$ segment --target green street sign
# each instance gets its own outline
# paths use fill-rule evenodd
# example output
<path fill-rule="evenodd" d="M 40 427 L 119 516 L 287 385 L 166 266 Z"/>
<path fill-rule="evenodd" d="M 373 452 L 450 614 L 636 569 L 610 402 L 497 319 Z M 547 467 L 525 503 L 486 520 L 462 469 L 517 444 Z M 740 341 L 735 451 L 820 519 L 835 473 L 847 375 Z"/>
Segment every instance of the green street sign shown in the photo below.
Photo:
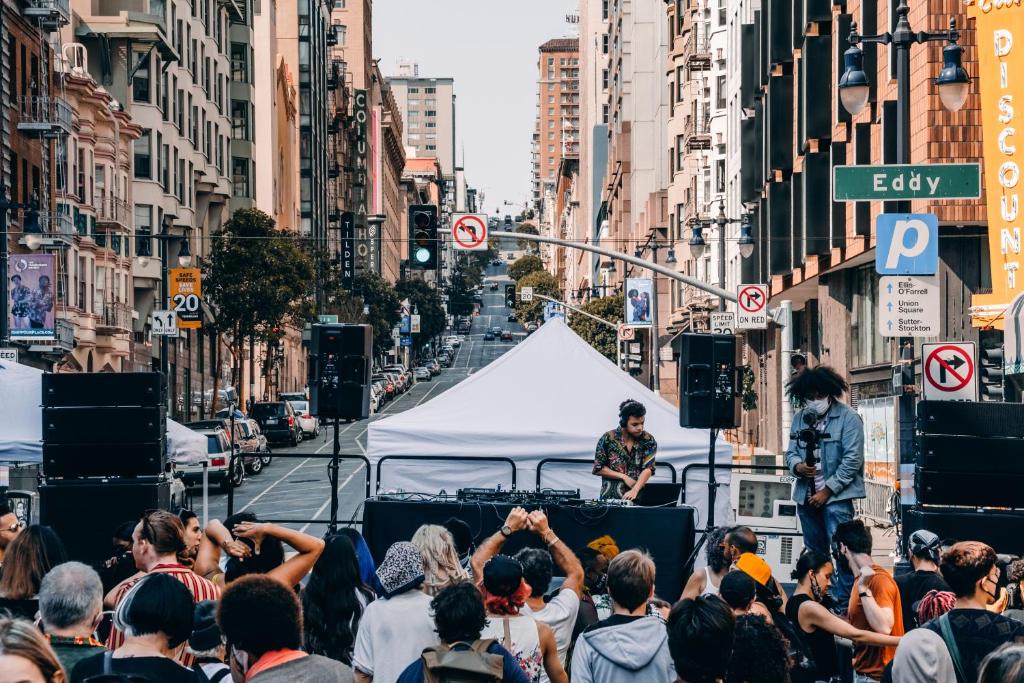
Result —
<path fill-rule="evenodd" d="M 955 164 L 937 164 L 877 165 L 846 165 L 833 167 L 833 197 L 836 202 L 909 200 L 916 199 L 979 199 L 981 194 L 981 180 L 980 163 Z"/>
<path fill-rule="evenodd" d="M 339 320 L 338 315 L 318 315 L 318 322 L 321 324 L 338 324 Z"/>

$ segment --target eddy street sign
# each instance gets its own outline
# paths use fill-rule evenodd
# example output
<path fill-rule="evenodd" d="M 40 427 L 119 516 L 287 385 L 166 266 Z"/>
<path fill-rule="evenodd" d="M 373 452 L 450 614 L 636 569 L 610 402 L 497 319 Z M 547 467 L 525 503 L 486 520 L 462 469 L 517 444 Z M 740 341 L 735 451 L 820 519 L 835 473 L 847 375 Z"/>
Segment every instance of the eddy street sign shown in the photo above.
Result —
<path fill-rule="evenodd" d="M 942 164 L 866 165 L 846 165 L 833 167 L 833 197 L 835 201 L 884 201 L 922 199 L 980 199 L 981 187 L 980 163 L 956 164 Z"/>
<path fill-rule="evenodd" d="M 879 332 L 883 337 L 937 337 L 940 333 L 940 290 L 937 276 L 884 276 L 879 278 L 878 316 Z"/>

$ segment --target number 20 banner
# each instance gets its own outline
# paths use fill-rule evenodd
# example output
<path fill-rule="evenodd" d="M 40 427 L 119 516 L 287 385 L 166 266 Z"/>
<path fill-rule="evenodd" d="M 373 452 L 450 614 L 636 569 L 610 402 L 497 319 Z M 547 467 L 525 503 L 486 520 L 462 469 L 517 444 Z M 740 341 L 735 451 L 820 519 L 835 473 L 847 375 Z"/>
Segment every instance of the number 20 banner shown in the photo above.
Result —
<path fill-rule="evenodd" d="M 182 329 L 200 329 L 202 325 L 201 299 L 202 295 L 201 272 L 200 268 L 172 268 L 170 272 L 170 308 L 175 311 L 177 318 L 177 328 Z"/>

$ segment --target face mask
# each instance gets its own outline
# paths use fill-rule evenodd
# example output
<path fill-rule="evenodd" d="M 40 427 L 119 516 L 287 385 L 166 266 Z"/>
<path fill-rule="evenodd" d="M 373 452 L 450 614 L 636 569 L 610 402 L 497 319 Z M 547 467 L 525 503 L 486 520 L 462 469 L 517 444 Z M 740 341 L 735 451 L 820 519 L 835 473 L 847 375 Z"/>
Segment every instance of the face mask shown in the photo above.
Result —
<path fill-rule="evenodd" d="M 815 399 L 806 401 L 804 405 L 805 409 L 817 415 L 824 415 L 828 410 L 830 406 L 830 400 L 826 397 L 821 399 Z"/>
<path fill-rule="evenodd" d="M 812 572 L 810 577 L 811 581 L 811 590 L 813 598 L 818 602 L 822 602 L 824 598 L 824 593 L 821 589 L 815 577 Z"/>

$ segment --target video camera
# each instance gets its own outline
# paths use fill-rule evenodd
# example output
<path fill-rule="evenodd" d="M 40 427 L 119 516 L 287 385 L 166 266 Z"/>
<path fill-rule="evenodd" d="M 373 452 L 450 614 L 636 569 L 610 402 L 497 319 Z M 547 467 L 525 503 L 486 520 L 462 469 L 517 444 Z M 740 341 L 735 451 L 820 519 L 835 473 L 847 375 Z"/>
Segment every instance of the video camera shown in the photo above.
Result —
<path fill-rule="evenodd" d="M 803 448 L 805 452 L 804 462 L 809 467 L 815 467 L 819 460 L 815 454 L 822 439 L 830 438 L 829 434 L 817 431 L 814 426 L 819 419 L 818 415 L 805 411 L 802 417 L 805 427 L 791 434 L 791 438 L 796 440 L 799 447 Z M 813 495 L 815 491 L 814 478 L 809 478 L 808 496 Z"/>

